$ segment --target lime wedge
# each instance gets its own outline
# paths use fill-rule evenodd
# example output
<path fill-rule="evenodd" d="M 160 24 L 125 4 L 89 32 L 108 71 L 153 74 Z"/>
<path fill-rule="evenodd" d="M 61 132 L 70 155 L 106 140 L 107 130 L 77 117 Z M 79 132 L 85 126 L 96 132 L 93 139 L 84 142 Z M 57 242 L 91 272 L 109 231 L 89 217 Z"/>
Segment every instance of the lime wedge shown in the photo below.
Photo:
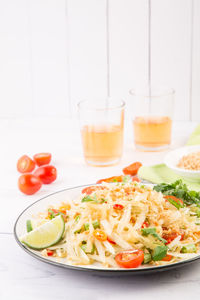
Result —
<path fill-rule="evenodd" d="M 62 215 L 60 215 L 42 225 L 29 232 L 25 235 L 20 238 L 21 242 L 33 249 L 40 250 L 54 245 L 60 241 L 63 235 L 65 228 L 65 224 Z"/>

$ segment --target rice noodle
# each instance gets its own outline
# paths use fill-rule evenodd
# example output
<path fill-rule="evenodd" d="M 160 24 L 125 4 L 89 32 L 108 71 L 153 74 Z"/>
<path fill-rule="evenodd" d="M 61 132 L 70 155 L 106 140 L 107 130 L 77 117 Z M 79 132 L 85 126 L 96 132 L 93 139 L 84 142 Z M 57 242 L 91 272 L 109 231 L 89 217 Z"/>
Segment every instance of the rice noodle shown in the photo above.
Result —
<path fill-rule="evenodd" d="M 169 254 L 174 257 L 170 262 L 162 261 L 151 261 L 151 265 L 161 265 L 196 256 L 196 254 L 190 253 L 181 253 L 181 247 L 194 243 L 199 252 L 200 234 L 200 227 L 198 218 L 190 206 L 185 207 L 178 209 L 166 200 L 161 193 L 153 190 L 148 186 L 141 186 L 130 181 L 126 183 L 104 183 L 96 187 L 93 192 L 88 195 L 84 194 L 70 202 L 71 209 L 67 211 L 67 218 L 63 240 L 55 246 L 49 248 L 56 252 L 59 249 L 63 249 L 60 254 L 63 250 L 67 258 L 62 258 L 66 263 L 69 262 L 73 264 L 91 264 L 95 262 L 101 263 L 104 267 L 117 267 L 116 263 L 114 259 L 117 253 L 133 249 L 140 249 L 152 253 L 157 246 L 166 246 L 161 238 L 167 235 L 174 234 L 175 238 L 167 245 Z M 151 234 L 143 234 L 142 227 L 154 228 L 160 239 L 155 236 Z M 38 217 L 34 224 L 40 224 L 46 222 L 45 213 L 41 213 Z M 94 234 L 98 230 L 103 231 L 104 236 L 103 241 Z M 118 203 L 119 209 L 113 207 Z"/>

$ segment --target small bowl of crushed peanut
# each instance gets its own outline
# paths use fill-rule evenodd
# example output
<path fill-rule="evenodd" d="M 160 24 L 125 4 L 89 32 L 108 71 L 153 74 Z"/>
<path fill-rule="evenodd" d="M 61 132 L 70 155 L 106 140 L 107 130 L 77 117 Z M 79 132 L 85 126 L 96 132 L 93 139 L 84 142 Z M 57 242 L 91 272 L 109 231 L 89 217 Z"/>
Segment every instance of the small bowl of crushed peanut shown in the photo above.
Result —
<path fill-rule="evenodd" d="M 186 146 L 172 151 L 167 154 L 164 160 L 164 163 L 178 175 L 188 180 L 197 182 L 198 180 L 200 183 L 200 145 L 195 145 L 197 146 Z"/>

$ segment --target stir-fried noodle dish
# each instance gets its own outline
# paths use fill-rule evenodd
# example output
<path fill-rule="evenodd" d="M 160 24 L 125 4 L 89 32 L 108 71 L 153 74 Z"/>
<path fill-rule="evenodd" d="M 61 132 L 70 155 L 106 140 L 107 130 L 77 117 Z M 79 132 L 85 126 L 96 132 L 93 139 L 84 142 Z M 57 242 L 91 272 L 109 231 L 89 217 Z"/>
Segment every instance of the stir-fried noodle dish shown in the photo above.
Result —
<path fill-rule="evenodd" d="M 57 207 L 50 206 L 32 219 L 27 221 L 27 227 L 28 233 L 21 237 L 21 241 L 27 246 L 41 252 L 43 256 L 64 263 L 74 265 L 96 265 L 106 268 L 133 268 L 164 265 L 195 257 L 199 251 L 200 233 L 200 200 L 199 193 L 188 191 L 187 187 L 178 181 L 171 185 L 161 184 L 156 186 L 144 185 L 132 181 L 125 175 L 123 182 L 104 183 L 84 188 L 81 194 L 75 200 L 62 203 Z M 51 230 L 57 230 L 58 224 L 62 224 L 57 231 L 57 239 L 51 240 Z M 48 241 L 44 242 L 46 236 Z"/>

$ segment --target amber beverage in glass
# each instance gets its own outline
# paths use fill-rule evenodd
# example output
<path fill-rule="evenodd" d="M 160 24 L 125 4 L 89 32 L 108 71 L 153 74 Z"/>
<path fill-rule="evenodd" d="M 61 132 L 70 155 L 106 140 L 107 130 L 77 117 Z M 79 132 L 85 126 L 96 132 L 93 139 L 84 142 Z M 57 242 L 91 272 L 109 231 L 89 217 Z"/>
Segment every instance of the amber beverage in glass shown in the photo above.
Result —
<path fill-rule="evenodd" d="M 123 138 L 124 116 L 124 105 L 125 105 L 123 101 L 112 100 L 108 99 L 110 100 L 97 102 L 83 101 L 78 104 L 81 129 L 82 140 L 84 156 L 87 163 L 94 166 L 105 166 L 112 165 L 118 163 L 122 155 L 123 145 Z"/>
<path fill-rule="evenodd" d="M 173 90 L 161 92 L 160 90 L 155 91 L 155 89 L 152 89 L 150 98 L 147 91 L 147 95 L 131 90 L 131 93 L 134 98 L 134 110 L 133 118 L 134 140 L 136 148 L 141 150 L 152 151 L 156 151 L 165 149 L 169 146 L 171 142 L 172 120 L 172 115 L 174 96 L 174 92 Z"/>

